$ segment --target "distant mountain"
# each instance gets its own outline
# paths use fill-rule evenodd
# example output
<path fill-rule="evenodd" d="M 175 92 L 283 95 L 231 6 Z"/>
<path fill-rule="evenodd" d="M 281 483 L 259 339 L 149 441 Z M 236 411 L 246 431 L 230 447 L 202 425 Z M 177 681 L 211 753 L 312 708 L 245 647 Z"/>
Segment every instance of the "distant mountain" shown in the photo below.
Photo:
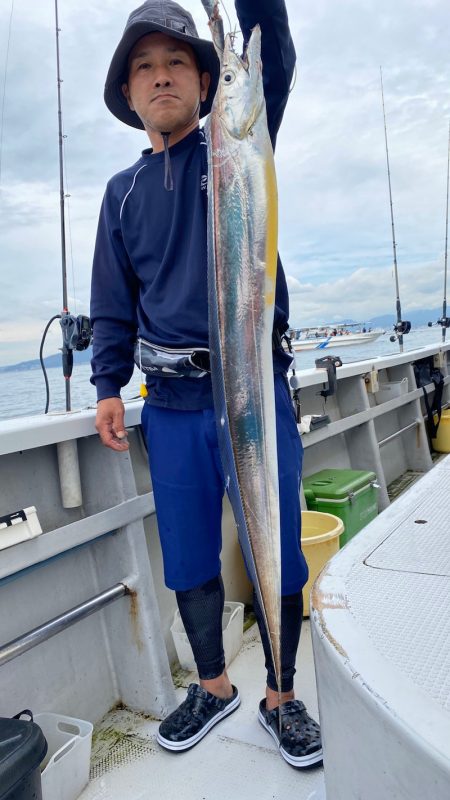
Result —
<path fill-rule="evenodd" d="M 352 324 L 363 324 L 367 327 L 376 328 L 383 328 L 387 330 L 391 329 L 396 321 L 396 315 L 394 310 L 392 313 L 380 315 L 371 318 L 361 317 L 356 320 L 348 318 L 343 320 L 339 320 L 339 325 Z M 438 319 L 442 316 L 442 309 L 432 310 L 427 309 L 423 310 L 409 311 L 406 309 L 402 309 L 402 314 L 403 320 L 409 320 L 414 328 L 425 326 L 430 322 L 436 323 Z M 328 320 L 328 327 L 338 321 L 336 320 Z M 292 328 L 299 328 L 303 326 L 292 324 Z M 318 324 L 323 325 L 322 319 Z"/>
<path fill-rule="evenodd" d="M 402 318 L 411 322 L 413 328 L 425 326 L 430 322 L 436 322 L 442 315 L 442 309 L 434 310 L 423 310 L 409 311 L 406 309 L 402 309 Z M 392 327 L 396 321 L 396 314 L 394 313 L 374 317 L 367 322 L 373 327 L 380 327 L 388 329 Z"/>
<path fill-rule="evenodd" d="M 35 359 L 6 366 L 0 367 L 0 373 L 26 371 L 34 369 L 40 369 L 41 367 L 39 359 Z M 82 351 L 74 351 L 74 364 L 85 364 L 89 363 L 92 356 L 92 347 L 90 347 L 86 350 Z M 44 358 L 44 363 L 47 368 L 61 367 L 61 353 L 57 353 Z"/>

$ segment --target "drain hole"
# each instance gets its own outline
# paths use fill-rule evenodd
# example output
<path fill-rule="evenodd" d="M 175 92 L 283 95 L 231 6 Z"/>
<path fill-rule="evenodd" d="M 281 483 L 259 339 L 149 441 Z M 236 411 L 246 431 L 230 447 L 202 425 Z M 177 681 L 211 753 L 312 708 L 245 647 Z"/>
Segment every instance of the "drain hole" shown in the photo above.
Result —
<path fill-rule="evenodd" d="M 417 524 L 427 524 L 427 520 L 419 519 L 418 519 L 414 521 L 416 525 Z"/>

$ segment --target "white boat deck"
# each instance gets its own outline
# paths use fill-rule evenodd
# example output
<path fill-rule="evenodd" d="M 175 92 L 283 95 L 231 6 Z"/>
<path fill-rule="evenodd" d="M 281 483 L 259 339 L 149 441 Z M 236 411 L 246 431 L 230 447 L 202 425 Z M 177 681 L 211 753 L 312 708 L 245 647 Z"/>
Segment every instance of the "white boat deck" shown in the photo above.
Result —
<path fill-rule="evenodd" d="M 277 752 L 274 742 L 257 720 L 258 704 L 264 692 L 265 674 L 262 649 L 255 624 L 246 632 L 240 653 L 229 667 L 230 679 L 238 686 L 242 700 L 240 708 L 232 715 L 219 724 L 195 747 L 184 753 L 171 753 L 163 750 L 156 742 L 158 721 L 124 710 L 113 711 L 96 727 L 91 762 L 91 780 L 79 800 L 153 800 L 156 796 L 170 800 L 229 800 L 243 796 L 260 800 L 280 800 L 291 796 L 298 800 L 325 800 L 323 769 L 297 770 L 288 765 Z M 297 665 L 296 686 L 297 696 L 303 700 L 312 716 L 318 718 L 317 701 L 309 622 L 304 621 Z M 186 689 L 182 687 L 177 690 L 180 702 L 185 698 Z M 196 677 L 187 675 L 186 685 Z"/>
<path fill-rule="evenodd" d="M 428 796 L 432 800 L 447 800 L 450 795 L 450 573 L 450 456 L 446 456 L 330 561 L 314 586 L 312 623 L 323 732 L 326 782 L 333 790 L 333 800 L 398 800 L 420 800 Z"/>

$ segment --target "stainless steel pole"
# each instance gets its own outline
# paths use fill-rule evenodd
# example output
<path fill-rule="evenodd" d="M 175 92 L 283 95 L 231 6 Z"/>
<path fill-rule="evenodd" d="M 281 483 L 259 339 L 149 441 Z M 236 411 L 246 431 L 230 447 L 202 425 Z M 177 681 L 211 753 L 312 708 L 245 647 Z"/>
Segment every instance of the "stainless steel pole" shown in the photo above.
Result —
<path fill-rule="evenodd" d="M 0 666 L 10 661 L 41 643 L 47 640 L 63 630 L 99 610 L 113 601 L 129 593 L 128 587 L 123 583 L 119 583 L 79 605 L 58 616 L 0 647 Z"/>

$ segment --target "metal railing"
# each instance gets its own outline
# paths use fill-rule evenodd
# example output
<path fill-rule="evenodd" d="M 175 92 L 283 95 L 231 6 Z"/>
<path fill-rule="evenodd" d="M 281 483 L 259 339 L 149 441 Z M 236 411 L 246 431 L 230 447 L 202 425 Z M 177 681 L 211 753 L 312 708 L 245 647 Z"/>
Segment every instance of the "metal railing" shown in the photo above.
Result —
<path fill-rule="evenodd" d="M 110 603 L 131 592 L 124 583 L 119 583 L 79 605 L 58 616 L 0 647 L 0 666 L 10 661 L 79 621 L 101 609 Z"/>

